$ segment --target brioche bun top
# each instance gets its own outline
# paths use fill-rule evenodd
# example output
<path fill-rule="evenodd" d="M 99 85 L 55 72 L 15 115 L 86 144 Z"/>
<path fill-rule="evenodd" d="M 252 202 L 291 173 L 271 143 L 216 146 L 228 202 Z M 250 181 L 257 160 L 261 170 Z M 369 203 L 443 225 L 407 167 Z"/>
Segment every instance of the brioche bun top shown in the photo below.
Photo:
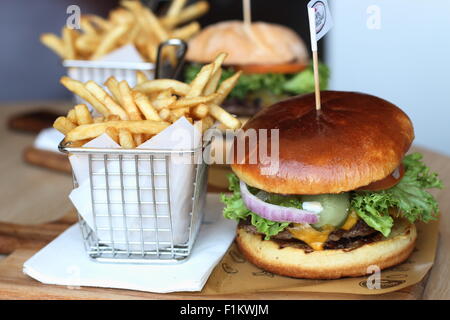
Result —
<path fill-rule="evenodd" d="M 399 165 L 414 139 L 414 133 L 412 123 L 406 114 L 392 103 L 371 95 L 353 92 L 321 91 L 321 112 L 315 112 L 315 94 L 308 94 L 287 99 L 262 110 L 246 123 L 242 130 L 255 129 L 279 129 L 279 161 L 270 163 L 260 161 L 249 163 L 255 151 L 247 147 L 241 158 L 235 153 L 232 168 L 238 177 L 249 185 L 270 192 L 284 194 L 312 194 L 339 193 L 353 190 L 384 178 L 394 171 Z M 276 151 L 269 138 L 267 142 L 267 154 L 271 156 L 272 149 Z M 235 141 L 235 148 L 242 139 L 238 137 Z"/>
<path fill-rule="evenodd" d="M 208 63 L 212 61 L 219 53 L 224 52 L 229 53 L 225 63 L 229 65 L 266 64 L 277 64 L 293 62 L 302 62 L 307 63 L 308 59 L 308 54 L 305 45 L 300 37 L 293 31 L 285 26 L 262 22 L 258 22 L 252 23 L 250 28 L 247 28 L 242 21 L 225 21 L 208 26 L 199 33 L 199 34 L 189 41 L 189 47 L 186 58 L 191 62 Z"/>

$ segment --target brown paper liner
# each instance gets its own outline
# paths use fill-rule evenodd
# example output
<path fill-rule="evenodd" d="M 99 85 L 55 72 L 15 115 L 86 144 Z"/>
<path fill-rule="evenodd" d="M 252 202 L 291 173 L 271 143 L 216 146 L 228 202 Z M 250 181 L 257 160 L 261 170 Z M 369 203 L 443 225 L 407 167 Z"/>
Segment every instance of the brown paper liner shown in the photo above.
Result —
<path fill-rule="evenodd" d="M 253 265 L 244 258 L 235 244 L 231 246 L 220 263 L 216 267 L 202 291 L 201 295 L 229 294 L 263 292 L 316 292 L 331 293 L 364 294 L 368 295 L 389 293 L 416 284 L 422 280 L 433 265 L 438 241 L 438 231 L 439 223 L 435 221 L 427 224 L 417 223 L 418 237 L 415 249 L 410 257 L 403 264 L 381 271 L 381 289 L 368 289 L 367 284 L 368 277 L 346 278 L 334 280 L 317 280 L 297 279 L 276 275 L 262 270 Z"/>

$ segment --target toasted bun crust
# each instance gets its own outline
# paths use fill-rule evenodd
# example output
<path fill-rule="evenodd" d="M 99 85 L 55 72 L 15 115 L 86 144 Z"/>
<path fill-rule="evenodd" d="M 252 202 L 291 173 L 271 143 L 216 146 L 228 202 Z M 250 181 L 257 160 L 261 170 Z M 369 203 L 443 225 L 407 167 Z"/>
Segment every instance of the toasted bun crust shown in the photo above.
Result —
<path fill-rule="evenodd" d="M 411 121 L 403 111 L 394 105 L 382 99 L 366 94 L 351 92 L 321 91 L 322 108 L 320 113 L 316 113 L 314 93 L 288 99 L 262 110 L 245 124 L 243 130 L 254 129 L 269 129 L 279 129 L 279 162 L 276 161 L 276 145 L 272 146 L 270 137 L 267 142 L 267 155 L 274 159 L 271 163 L 267 161 L 255 161 L 251 156 L 259 154 L 257 149 L 246 147 L 243 157 L 239 157 L 239 152 L 235 151 L 234 163 L 231 167 L 238 177 L 249 185 L 270 192 L 284 194 L 311 194 L 338 193 L 353 190 L 386 177 L 397 168 L 413 140 L 414 133 Z M 235 148 L 242 144 L 243 138 L 238 136 Z"/>
<path fill-rule="evenodd" d="M 413 250 L 417 236 L 415 225 L 409 223 L 405 220 L 398 220 L 395 224 L 389 237 L 384 240 L 366 244 L 356 249 L 349 251 L 343 249 L 333 250 L 314 251 L 310 253 L 306 253 L 301 249 L 290 247 L 280 248 L 276 242 L 269 240 L 263 240 L 261 235 L 249 233 L 242 228 L 238 228 L 237 237 L 237 243 L 244 256 L 252 263 L 261 268 L 276 274 L 298 278 L 317 279 L 335 279 L 343 277 L 356 277 L 368 274 L 368 266 L 375 265 L 383 269 L 399 264 L 407 259 Z"/>
<path fill-rule="evenodd" d="M 308 59 L 308 54 L 304 43 L 296 33 L 288 28 L 280 25 L 261 22 L 252 23 L 250 31 L 246 29 L 242 21 L 226 21 L 220 23 L 214 24 L 207 27 L 195 37 L 189 41 L 189 47 L 186 58 L 191 62 L 208 63 L 213 60 L 220 52 L 227 52 L 228 56 L 225 64 L 232 65 L 261 64 L 274 64 L 298 61 L 307 63 Z"/>

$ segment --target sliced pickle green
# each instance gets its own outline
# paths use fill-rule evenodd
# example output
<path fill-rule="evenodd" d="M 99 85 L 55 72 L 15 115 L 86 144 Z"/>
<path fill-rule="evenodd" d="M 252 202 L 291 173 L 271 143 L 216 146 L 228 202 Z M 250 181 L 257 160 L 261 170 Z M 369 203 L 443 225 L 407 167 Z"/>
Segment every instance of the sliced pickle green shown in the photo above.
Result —
<path fill-rule="evenodd" d="M 305 195 L 301 198 L 303 202 L 319 202 L 323 209 L 319 214 L 320 218 L 318 223 L 311 225 L 315 228 L 319 229 L 326 225 L 331 225 L 335 227 L 340 227 L 346 221 L 349 210 L 350 200 L 349 193 L 344 193 L 340 194 L 333 194 L 311 195 Z"/>

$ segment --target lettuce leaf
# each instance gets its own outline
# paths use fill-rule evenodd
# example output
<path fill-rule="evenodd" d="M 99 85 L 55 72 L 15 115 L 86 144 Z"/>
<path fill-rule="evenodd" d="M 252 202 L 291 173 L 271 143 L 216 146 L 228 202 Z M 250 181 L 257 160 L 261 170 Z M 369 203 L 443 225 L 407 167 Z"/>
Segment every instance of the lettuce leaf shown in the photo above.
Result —
<path fill-rule="evenodd" d="M 389 235 L 394 222 L 389 213 L 389 208 L 394 207 L 398 209 L 398 214 L 407 219 L 412 223 L 416 221 L 421 221 L 428 222 L 437 218 L 439 208 L 436 199 L 425 189 L 438 188 L 443 188 L 442 182 L 438 177 L 436 173 L 431 173 L 429 168 L 423 163 L 421 154 L 417 153 L 413 153 L 405 157 L 403 161 L 405 168 L 405 174 L 401 181 L 396 185 L 389 189 L 376 192 L 354 192 L 351 202 L 351 207 L 355 210 L 359 217 L 365 221 L 371 227 L 379 231 L 385 236 Z"/>
<path fill-rule="evenodd" d="M 414 153 L 404 157 L 405 174 L 401 181 L 392 188 L 375 192 L 367 191 L 358 191 L 352 192 L 350 206 L 357 214 L 363 220 L 371 227 L 380 232 L 385 236 L 389 236 L 394 222 L 390 210 L 397 208 L 397 214 L 407 219 L 412 223 L 416 221 L 428 222 L 436 219 L 439 211 L 438 204 L 434 198 L 426 189 L 443 187 L 442 181 L 438 177 L 436 173 L 432 173 L 422 160 L 422 154 Z M 252 223 L 258 231 L 266 235 L 266 240 L 285 229 L 290 224 L 286 222 L 282 223 L 265 219 L 252 212 L 246 207 L 240 194 L 239 179 L 232 173 L 228 177 L 232 194 L 228 196 L 223 194 L 221 200 L 225 204 L 224 213 L 225 218 L 238 220 L 250 218 Z M 269 193 L 249 187 L 249 191 L 269 203 L 289 207 L 303 208 L 300 196 L 286 196 Z"/>
<path fill-rule="evenodd" d="M 246 220 L 249 216 L 252 224 L 256 227 L 257 231 L 264 234 L 266 240 L 284 230 L 290 223 L 288 222 L 275 222 L 261 217 L 249 210 L 245 205 L 240 193 L 239 179 L 233 174 L 228 175 L 229 184 L 229 188 L 232 194 L 228 196 L 225 194 L 221 194 L 221 200 L 225 205 L 223 212 L 225 218 L 230 219 L 239 220 L 241 219 Z M 293 207 L 294 202 L 287 200 L 289 205 Z"/>
<path fill-rule="evenodd" d="M 297 74 L 291 79 L 284 84 L 284 90 L 290 93 L 296 94 L 300 94 L 305 93 L 314 92 L 315 88 L 313 66 L 309 65 L 307 69 Z M 326 90 L 328 86 L 328 82 L 330 73 L 329 68 L 325 64 L 319 63 L 319 81 L 321 90 Z"/>
<path fill-rule="evenodd" d="M 234 98 L 243 99 L 253 93 L 266 91 L 276 95 L 281 95 L 286 94 L 293 95 L 314 92 L 314 77 L 311 64 L 304 70 L 295 74 L 276 74 L 272 73 L 262 74 L 242 74 L 238 82 L 229 95 L 230 98 Z M 322 90 L 327 89 L 329 74 L 329 68 L 320 62 L 319 67 L 320 86 Z M 202 66 L 199 64 L 189 64 L 185 69 L 185 78 L 187 82 L 191 82 L 199 72 Z M 221 77 L 221 82 L 231 76 L 236 72 L 231 68 L 224 68 Z"/>

